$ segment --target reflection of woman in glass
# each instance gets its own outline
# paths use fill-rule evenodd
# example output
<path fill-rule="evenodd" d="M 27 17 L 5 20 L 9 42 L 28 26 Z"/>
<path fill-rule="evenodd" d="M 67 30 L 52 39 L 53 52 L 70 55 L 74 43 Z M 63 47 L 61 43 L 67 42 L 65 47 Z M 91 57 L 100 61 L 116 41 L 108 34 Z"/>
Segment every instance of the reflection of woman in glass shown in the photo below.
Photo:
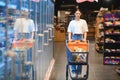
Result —
<path fill-rule="evenodd" d="M 29 12 L 28 11 L 24 11 L 22 12 L 21 13 L 21 17 L 17 19 L 16 20 L 14 26 L 15 35 L 15 39 L 23 39 L 24 38 L 29 39 L 29 38 L 33 39 L 35 30 L 34 21 L 33 20 L 28 18 Z"/>

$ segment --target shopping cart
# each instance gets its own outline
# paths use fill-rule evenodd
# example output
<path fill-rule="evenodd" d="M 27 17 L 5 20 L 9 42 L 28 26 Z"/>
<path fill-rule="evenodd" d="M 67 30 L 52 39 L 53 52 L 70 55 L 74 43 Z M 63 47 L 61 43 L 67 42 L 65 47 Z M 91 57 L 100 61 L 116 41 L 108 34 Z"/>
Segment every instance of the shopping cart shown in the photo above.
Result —
<path fill-rule="evenodd" d="M 33 55 L 32 51 L 33 43 L 35 41 L 28 39 L 21 39 L 19 40 L 13 41 L 12 46 L 12 50 L 16 53 L 17 57 L 17 59 L 14 66 L 13 67 L 15 66 L 16 69 L 15 76 L 13 76 L 15 80 L 34 80 L 34 75 L 35 77 L 34 72 L 34 67 L 32 57 L 33 59 L 32 55 L 33 57 L 32 53 Z"/>
<path fill-rule="evenodd" d="M 89 41 L 85 42 L 78 40 L 74 40 L 76 41 L 66 41 L 66 48 L 67 58 L 66 73 L 66 80 L 87 80 L 88 79 L 89 69 L 88 59 L 89 51 Z M 71 70 L 71 66 L 74 66 L 72 65 L 79 66 L 77 65 L 82 66 L 82 70 L 80 75 L 82 76 L 80 77 L 72 77 L 71 75 L 72 71 Z"/>

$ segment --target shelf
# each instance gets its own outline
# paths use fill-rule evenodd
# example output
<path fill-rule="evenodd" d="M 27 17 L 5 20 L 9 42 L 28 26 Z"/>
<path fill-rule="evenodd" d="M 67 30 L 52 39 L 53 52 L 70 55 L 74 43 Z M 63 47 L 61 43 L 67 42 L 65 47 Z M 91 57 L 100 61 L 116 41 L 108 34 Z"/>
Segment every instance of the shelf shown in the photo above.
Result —
<path fill-rule="evenodd" d="M 120 41 L 112 42 L 106 42 L 105 40 L 105 44 L 120 44 Z"/>
<path fill-rule="evenodd" d="M 118 56 L 120 53 L 120 52 L 108 52 L 104 51 L 104 57 L 107 56 Z"/>
<path fill-rule="evenodd" d="M 112 62 L 114 63 L 110 62 L 108 63 L 104 63 L 104 65 L 119 65 L 119 63 L 116 63 Z"/>
<path fill-rule="evenodd" d="M 107 65 L 120 65 L 120 57 L 104 57 L 104 62 L 103 63 Z"/>
<path fill-rule="evenodd" d="M 120 25 L 112 25 L 108 26 L 104 25 L 104 28 L 120 28 Z"/>
<path fill-rule="evenodd" d="M 120 36 L 120 32 L 119 34 L 105 34 L 105 36 Z"/>
<path fill-rule="evenodd" d="M 116 42 L 112 43 L 114 42 L 107 42 L 106 44 L 106 42 L 103 44 L 108 45 L 113 45 L 111 46 L 115 45 L 120 45 L 120 43 L 118 42 L 114 43 Z M 116 46 L 118 47 L 120 46 Z"/>
<path fill-rule="evenodd" d="M 120 20 L 119 22 L 120 16 L 116 18 L 116 15 L 114 14 L 105 14 L 104 17 L 104 23 L 103 21 L 104 27 L 104 54 L 103 63 L 106 65 L 120 65 L 120 26 L 119 24 Z M 117 20 L 119 21 L 116 21 Z"/>
<path fill-rule="evenodd" d="M 110 49 L 112 50 L 107 51 L 109 50 L 105 50 L 104 52 L 109 53 L 120 53 L 120 49 L 118 50 L 113 49 L 115 50 Z"/>
<path fill-rule="evenodd" d="M 104 50 L 107 49 L 119 49 L 120 48 L 120 44 L 104 44 Z"/>

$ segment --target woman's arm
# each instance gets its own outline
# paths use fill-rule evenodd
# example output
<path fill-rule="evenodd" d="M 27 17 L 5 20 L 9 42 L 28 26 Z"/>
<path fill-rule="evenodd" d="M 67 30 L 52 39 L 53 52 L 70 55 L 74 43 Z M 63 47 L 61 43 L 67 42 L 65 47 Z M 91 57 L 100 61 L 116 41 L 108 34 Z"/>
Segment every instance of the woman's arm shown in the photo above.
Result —
<path fill-rule="evenodd" d="M 70 32 L 68 32 L 68 41 L 69 41 L 73 40 L 71 39 L 72 37 L 72 33 Z"/>
<path fill-rule="evenodd" d="M 87 32 L 86 31 L 83 35 L 83 41 L 86 41 L 87 36 Z"/>
<path fill-rule="evenodd" d="M 34 32 L 35 34 L 34 30 L 31 35 L 31 39 L 34 39 Z"/>

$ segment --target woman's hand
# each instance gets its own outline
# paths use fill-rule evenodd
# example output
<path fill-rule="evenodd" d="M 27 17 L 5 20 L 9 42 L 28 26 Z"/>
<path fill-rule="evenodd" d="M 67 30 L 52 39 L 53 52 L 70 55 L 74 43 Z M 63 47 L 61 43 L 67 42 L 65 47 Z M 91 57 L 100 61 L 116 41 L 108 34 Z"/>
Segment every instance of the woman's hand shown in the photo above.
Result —
<path fill-rule="evenodd" d="M 81 40 L 85 42 L 86 42 L 86 39 Z"/>
<path fill-rule="evenodd" d="M 67 40 L 70 41 L 72 41 L 72 39 Z"/>

